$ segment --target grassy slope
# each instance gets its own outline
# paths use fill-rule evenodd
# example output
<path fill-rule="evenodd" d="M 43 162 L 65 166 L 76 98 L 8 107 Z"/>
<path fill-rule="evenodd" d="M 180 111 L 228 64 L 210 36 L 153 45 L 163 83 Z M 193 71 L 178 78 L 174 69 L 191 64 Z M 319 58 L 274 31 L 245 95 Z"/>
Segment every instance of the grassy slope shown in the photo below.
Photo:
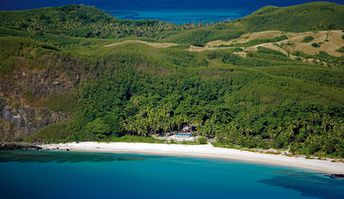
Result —
<path fill-rule="evenodd" d="M 244 29 L 248 31 L 253 32 L 268 30 L 278 30 L 292 32 L 314 31 L 321 30 L 329 30 L 344 29 L 344 5 L 339 5 L 334 3 L 322 2 L 316 2 L 312 3 L 280 8 L 276 7 L 265 7 L 246 17 L 239 21 L 243 24 Z"/>
<path fill-rule="evenodd" d="M 59 50 L 54 47 L 40 42 L 37 42 L 28 38 L 18 37 L 0 37 L 0 74 L 3 75 L 11 74 L 14 71 L 20 67 L 26 67 L 31 70 L 44 68 L 46 67 L 45 60 L 41 59 L 43 55 L 52 54 Z"/>
<path fill-rule="evenodd" d="M 209 27 L 204 29 L 196 30 L 191 30 L 174 35 L 162 40 L 163 41 L 168 42 L 172 42 L 180 44 L 186 44 L 198 46 L 203 46 L 210 41 L 221 39 L 224 40 L 228 40 L 238 38 L 243 33 L 242 31 L 234 30 L 217 30 Z"/>
<path fill-rule="evenodd" d="M 53 141 L 112 139 L 107 137 L 109 132 L 120 134 L 136 134 L 136 132 L 125 128 L 127 120 L 150 122 L 147 118 L 134 119 L 140 116 L 141 111 L 148 115 L 151 106 L 155 116 L 165 112 L 165 105 L 171 104 L 170 117 L 167 121 L 175 121 L 175 125 L 195 123 L 199 125 L 200 132 L 209 137 L 217 136 L 219 144 L 237 144 L 248 147 L 279 148 L 291 148 L 295 151 L 308 154 L 319 153 L 344 156 L 341 121 L 344 114 L 343 70 L 290 60 L 279 53 L 260 50 L 248 54 L 246 59 L 233 54 L 231 50 L 225 50 L 198 53 L 186 51 L 184 45 L 165 49 L 159 49 L 140 44 L 121 45 L 105 48 L 101 46 L 112 41 L 107 39 L 94 39 L 69 36 L 76 36 L 73 30 L 63 37 L 59 35 L 64 30 L 59 24 L 54 26 L 55 30 L 42 29 L 39 34 L 28 31 L 28 27 L 22 28 L 7 23 L 0 30 L 1 36 L 0 43 L 2 47 L 0 51 L 2 78 L 12 78 L 7 75 L 21 70 L 22 65 L 13 66 L 16 56 L 30 57 L 30 59 L 37 60 L 31 53 L 22 53 L 26 48 L 44 53 L 52 53 L 82 60 L 86 65 L 62 68 L 65 72 L 76 71 L 87 77 L 72 93 L 67 95 L 57 94 L 47 98 L 46 106 L 55 111 L 66 111 L 71 113 L 73 119 L 67 122 L 52 125 L 33 135 L 31 141 Z M 250 23 L 250 16 L 240 21 L 227 24 L 219 24 L 199 30 L 184 32 L 170 37 L 165 40 L 185 44 L 201 44 L 214 39 L 229 39 L 236 36 L 246 29 L 245 23 Z M 257 18 L 267 15 L 271 18 L 276 17 L 275 13 L 282 16 L 285 8 L 266 8 L 262 11 L 256 12 L 252 17 Z M 90 19 L 93 24 L 106 22 L 109 16 L 95 12 Z M 88 23 L 80 21 L 79 12 L 83 13 L 83 8 L 75 12 L 78 17 L 66 15 L 70 22 L 77 20 L 76 24 Z M 21 16 L 21 14 L 0 13 L 0 16 L 13 17 Z M 159 132 L 161 127 L 149 126 L 150 131 Z M 164 126 L 165 116 L 161 116 L 158 123 Z M 46 16 L 44 8 L 37 17 L 41 18 L 42 13 Z M 343 19 L 336 19 L 332 24 L 337 24 Z M 317 6 L 321 4 L 308 4 L 302 6 Z M 306 28 L 321 27 L 310 24 Z M 46 13 L 56 13 L 50 8 Z M 333 142 L 332 147 L 328 147 L 328 142 Z M 333 16 L 329 14 L 329 23 Z M 294 31 L 300 31 L 296 25 Z M 269 27 L 268 23 L 262 27 Z M 67 111 L 64 107 L 70 107 Z"/>
<path fill-rule="evenodd" d="M 187 32 L 183 32 L 169 37 L 163 40 L 171 42 L 184 43 L 202 46 L 210 41 L 219 39 L 224 40 L 229 40 L 238 37 L 245 32 L 256 32 L 270 30 L 277 30 L 291 32 L 318 31 L 321 30 L 344 30 L 344 6 L 333 3 L 323 2 L 314 2 L 305 4 L 287 7 L 280 7 L 267 6 L 241 19 L 230 22 L 216 24 L 199 30 L 192 30 Z"/>

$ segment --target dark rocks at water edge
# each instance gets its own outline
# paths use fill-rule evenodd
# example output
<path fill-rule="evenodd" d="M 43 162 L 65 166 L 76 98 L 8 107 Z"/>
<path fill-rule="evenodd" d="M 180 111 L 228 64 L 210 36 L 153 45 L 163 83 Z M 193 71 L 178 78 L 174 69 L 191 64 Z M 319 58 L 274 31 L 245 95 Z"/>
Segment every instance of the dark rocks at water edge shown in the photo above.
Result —
<path fill-rule="evenodd" d="M 0 151 L 3 150 L 42 150 L 43 148 L 36 145 L 30 144 L 26 144 L 10 143 L 4 143 L 0 144 Z"/>
<path fill-rule="evenodd" d="M 339 178 L 344 179 L 344 174 L 327 174 L 329 175 L 325 175 L 331 178 Z"/>

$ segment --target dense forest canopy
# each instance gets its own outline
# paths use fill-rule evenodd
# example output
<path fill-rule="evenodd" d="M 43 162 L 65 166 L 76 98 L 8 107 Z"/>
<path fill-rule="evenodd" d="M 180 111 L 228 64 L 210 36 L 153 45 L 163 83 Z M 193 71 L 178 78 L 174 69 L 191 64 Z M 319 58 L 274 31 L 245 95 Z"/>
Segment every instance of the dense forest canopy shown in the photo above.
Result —
<path fill-rule="evenodd" d="M 129 135 L 149 136 L 178 131 L 187 125 L 197 125 L 197 134 L 215 140 L 215 145 L 227 147 L 240 146 L 252 148 L 267 148 L 286 149 L 296 153 L 326 155 L 344 157 L 344 79 L 343 56 L 336 57 L 323 52 L 311 57 L 327 63 L 326 65 L 304 62 L 298 59 L 291 59 L 284 54 L 277 51 L 261 47 L 256 51 L 248 52 L 245 57 L 240 56 L 242 46 L 238 45 L 232 48 L 190 53 L 187 49 L 189 45 L 203 46 L 209 41 L 235 39 L 246 33 L 264 30 L 277 30 L 294 32 L 328 30 L 343 30 L 344 18 L 343 6 L 331 3 L 313 3 L 286 8 L 266 7 L 240 20 L 210 25 L 187 25 L 179 26 L 158 21 L 137 21 L 119 20 L 95 8 L 75 5 L 26 11 L 0 12 L 0 85 L 6 85 L 0 89 L 1 95 L 0 110 L 6 106 L 17 107 L 24 104 L 34 107 L 47 107 L 51 111 L 69 114 L 68 119 L 50 125 L 27 137 L 20 137 L 26 141 L 41 142 L 78 141 L 89 140 L 110 140 Z M 37 88 L 21 84 L 20 74 L 35 74 L 46 70 L 48 75 L 59 74 L 66 85 L 63 89 L 42 93 Z M 133 37 L 152 42 L 171 42 L 178 44 L 168 48 L 159 48 L 139 43 L 103 47 L 108 44 Z M 266 42 L 276 42 L 286 39 L 285 36 L 246 44 L 248 46 Z M 295 17 L 301 22 L 295 24 Z"/>

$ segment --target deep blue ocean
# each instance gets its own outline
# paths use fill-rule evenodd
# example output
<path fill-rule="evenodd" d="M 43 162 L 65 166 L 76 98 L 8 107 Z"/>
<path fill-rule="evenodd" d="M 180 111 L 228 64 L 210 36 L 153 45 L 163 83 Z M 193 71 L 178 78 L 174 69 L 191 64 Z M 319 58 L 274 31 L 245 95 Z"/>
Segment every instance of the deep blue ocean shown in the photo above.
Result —
<path fill-rule="evenodd" d="M 0 10 L 13 10 L 28 9 L 51 6 L 56 6 L 70 4 L 82 4 L 95 6 L 106 11 L 119 18 L 126 19 L 158 19 L 179 24 L 195 22 L 213 22 L 239 18 L 249 14 L 258 9 L 266 5 L 287 6 L 310 2 L 312 0 L 0 0 Z M 327 0 L 329 1 L 343 4 L 344 0 Z"/>
<path fill-rule="evenodd" d="M 344 199 L 344 179 L 334 179 L 324 175 L 296 169 L 239 162 L 209 159 L 158 156 L 127 154 L 89 153 L 36 151 L 10 151 L 8 152 L 0 152 L 0 198 L 7 199 L 44 199 L 93 198 L 132 199 L 137 198 L 158 199 L 181 199 L 185 198 L 192 199 L 215 199 L 219 198 L 252 199 L 260 198 L 269 199 Z"/>

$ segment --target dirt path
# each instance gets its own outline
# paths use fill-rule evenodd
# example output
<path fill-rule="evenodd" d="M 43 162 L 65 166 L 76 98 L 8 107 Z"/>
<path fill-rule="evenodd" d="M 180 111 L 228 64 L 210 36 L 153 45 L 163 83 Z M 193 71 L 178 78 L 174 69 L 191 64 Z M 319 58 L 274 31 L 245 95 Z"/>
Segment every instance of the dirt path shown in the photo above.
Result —
<path fill-rule="evenodd" d="M 205 45 L 208 47 L 215 47 L 226 46 L 236 44 L 246 43 L 252 40 L 257 39 L 268 39 L 283 35 L 283 32 L 279 31 L 264 31 L 262 32 L 250 33 L 242 35 L 239 38 L 230 40 L 229 41 L 217 40 L 209 42 Z"/>
<path fill-rule="evenodd" d="M 230 47 L 227 45 L 240 44 L 244 44 L 253 40 L 260 39 L 269 39 L 280 36 L 285 35 L 289 38 L 287 39 L 276 42 L 269 42 L 252 46 L 246 47 L 240 47 L 244 51 L 238 54 L 243 57 L 249 52 L 257 51 L 259 47 L 263 47 L 278 51 L 288 56 L 292 59 L 296 58 L 292 54 L 298 51 L 311 55 L 315 55 L 322 51 L 326 52 L 330 55 L 339 57 L 344 55 L 343 53 L 336 51 L 344 46 L 344 40 L 343 38 L 344 32 L 340 30 L 332 30 L 330 31 L 307 32 L 297 33 L 290 33 L 279 31 L 267 31 L 252 33 L 244 34 L 239 38 L 227 41 L 219 40 L 212 41 L 207 43 L 204 47 L 200 47 L 191 45 L 187 50 L 191 52 L 199 52 L 208 51 L 229 49 L 238 48 L 238 47 Z M 172 43 L 158 43 L 150 42 L 139 40 L 126 40 L 106 45 L 103 47 L 110 47 L 123 45 L 130 44 L 142 44 L 150 46 L 156 48 L 167 48 L 179 45 L 178 44 Z M 303 40 L 306 36 L 310 36 L 314 38 L 313 40 L 308 42 L 304 42 Z M 315 43 L 319 45 L 316 47 L 312 46 Z"/>
<path fill-rule="evenodd" d="M 336 51 L 344 46 L 344 40 L 343 38 L 344 32 L 340 30 L 331 30 L 329 31 L 308 32 L 296 33 L 287 33 L 279 31 L 267 31 L 254 33 L 244 34 L 239 38 L 227 41 L 217 40 L 209 42 L 203 47 L 193 46 L 191 45 L 188 49 L 188 51 L 195 52 L 211 51 L 215 50 L 232 49 L 238 47 L 229 47 L 228 45 L 240 44 L 244 44 L 253 40 L 258 39 L 269 39 L 280 36 L 285 35 L 289 38 L 284 40 L 276 42 L 269 42 L 251 46 L 247 47 L 239 47 L 244 51 L 237 54 L 241 56 L 245 57 L 248 52 L 252 52 L 257 51 L 259 47 L 263 47 L 278 51 L 286 55 L 292 59 L 295 59 L 294 53 L 298 51 L 310 55 L 315 55 L 322 51 L 326 52 L 330 55 L 339 57 L 344 55 L 344 53 Z M 314 39 L 308 42 L 303 41 L 306 36 L 310 36 L 314 38 Z M 315 48 L 314 43 L 318 45 Z"/>
<path fill-rule="evenodd" d="M 106 45 L 103 47 L 110 47 L 123 45 L 128 44 L 142 44 L 157 48 L 166 48 L 174 46 L 177 46 L 177 44 L 171 43 L 156 43 L 150 42 L 139 40 L 124 40 L 126 41 L 122 41 Z"/>

